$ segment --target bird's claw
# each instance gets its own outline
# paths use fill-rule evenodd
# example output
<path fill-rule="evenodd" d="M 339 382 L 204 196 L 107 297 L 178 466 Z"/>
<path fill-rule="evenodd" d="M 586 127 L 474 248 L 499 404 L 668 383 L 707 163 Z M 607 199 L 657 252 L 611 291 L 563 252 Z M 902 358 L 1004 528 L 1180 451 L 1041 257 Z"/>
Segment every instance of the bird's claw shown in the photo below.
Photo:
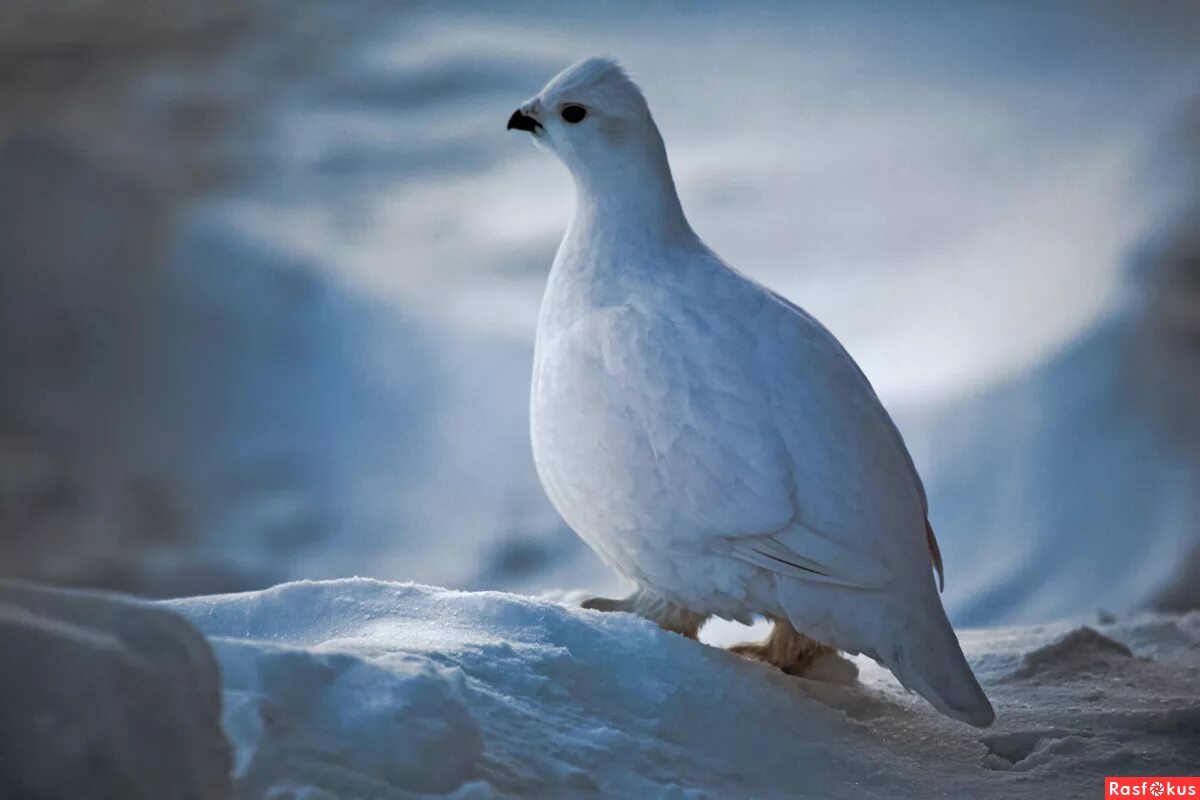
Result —
<path fill-rule="evenodd" d="M 585 609 L 607 612 L 625 610 L 623 601 L 606 598 L 597 597 L 585 600 L 581 603 L 581 607 Z"/>

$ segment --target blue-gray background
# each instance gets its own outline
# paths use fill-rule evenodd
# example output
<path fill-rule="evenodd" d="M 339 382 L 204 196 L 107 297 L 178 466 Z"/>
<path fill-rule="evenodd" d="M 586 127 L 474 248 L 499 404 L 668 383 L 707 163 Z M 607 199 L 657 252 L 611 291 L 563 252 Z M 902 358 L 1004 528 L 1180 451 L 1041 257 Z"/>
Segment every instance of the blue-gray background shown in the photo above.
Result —
<path fill-rule="evenodd" d="M 510 111 L 567 63 L 594 54 L 619 57 L 645 88 L 667 142 L 685 207 L 700 234 L 732 263 L 816 313 L 847 343 L 898 418 L 926 480 L 947 564 L 947 604 L 958 623 L 1027 621 L 1109 609 L 1196 605 L 1200 567 L 1200 13 L 1192 3 L 520 4 L 112 0 L 70 5 L 8 0 L 0 16 L 0 573 L 167 596 L 260 587 L 283 579 L 367 575 L 471 588 L 612 590 L 616 581 L 565 528 L 539 491 L 526 439 L 527 389 L 536 303 L 572 200 L 566 171 L 503 126 Z"/>

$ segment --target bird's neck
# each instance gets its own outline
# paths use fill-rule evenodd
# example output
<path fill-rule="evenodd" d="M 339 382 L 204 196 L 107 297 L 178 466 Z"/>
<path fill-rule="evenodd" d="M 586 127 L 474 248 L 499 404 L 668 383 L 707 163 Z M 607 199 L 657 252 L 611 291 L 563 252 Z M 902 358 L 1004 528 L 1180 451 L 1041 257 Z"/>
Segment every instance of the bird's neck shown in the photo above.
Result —
<path fill-rule="evenodd" d="M 661 138 L 655 128 L 651 137 L 608 161 L 573 170 L 577 193 L 575 212 L 568 235 L 586 239 L 589 246 L 629 246 L 645 249 L 688 247 L 697 239 L 685 216 L 678 197 Z"/>

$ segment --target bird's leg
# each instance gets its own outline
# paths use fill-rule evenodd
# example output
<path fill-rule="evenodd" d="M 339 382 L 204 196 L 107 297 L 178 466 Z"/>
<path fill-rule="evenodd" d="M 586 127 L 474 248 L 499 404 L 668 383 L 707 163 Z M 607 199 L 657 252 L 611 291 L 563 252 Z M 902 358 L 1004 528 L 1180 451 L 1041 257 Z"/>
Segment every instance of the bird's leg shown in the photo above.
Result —
<path fill-rule="evenodd" d="M 709 616 L 695 612 L 667 601 L 655 593 L 640 587 L 630 596 L 621 600 L 602 598 L 592 598 L 581 603 L 583 608 L 605 612 L 618 611 L 636 614 L 654 622 L 664 629 L 693 639 L 697 638 L 700 629 Z"/>
<path fill-rule="evenodd" d="M 759 643 L 749 643 L 732 646 L 728 650 L 744 657 L 766 662 L 791 675 L 802 676 L 819 656 L 838 652 L 835 648 L 817 641 L 799 632 L 785 619 L 776 619 L 770 635 L 766 641 Z"/>

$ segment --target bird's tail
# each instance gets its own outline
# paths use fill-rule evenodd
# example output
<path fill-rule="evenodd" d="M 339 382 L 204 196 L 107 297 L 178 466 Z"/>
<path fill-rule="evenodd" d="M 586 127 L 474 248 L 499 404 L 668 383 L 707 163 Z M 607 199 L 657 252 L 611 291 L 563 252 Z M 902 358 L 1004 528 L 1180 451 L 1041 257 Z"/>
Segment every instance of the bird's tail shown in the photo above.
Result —
<path fill-rule="evenodd" d="M 964 656 L 956 636 L 939 603 L 935 613 L 924 612 L 919 619 L 913 615 L 907 615 L 893 628 L 894 636 L 891 647 L 877 648 L 877 656 L 894 674 L 902 685 L 920 694 L 942 713 L 977 727 L 987 727 L 994 721 L 995 712 Z"/>

